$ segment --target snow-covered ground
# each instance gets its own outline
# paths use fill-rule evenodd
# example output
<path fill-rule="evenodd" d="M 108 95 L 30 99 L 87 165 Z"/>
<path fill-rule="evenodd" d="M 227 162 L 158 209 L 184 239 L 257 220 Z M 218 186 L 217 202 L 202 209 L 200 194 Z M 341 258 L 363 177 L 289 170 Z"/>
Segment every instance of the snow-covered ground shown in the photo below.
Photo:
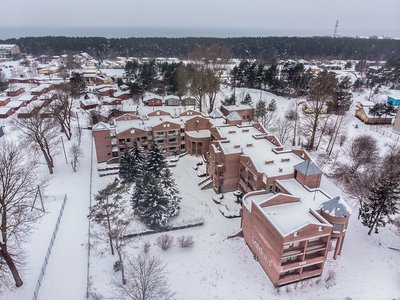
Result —
<path fill-rule="evenodd" d="M 172 170 L 182 194 L 181 214 L 172 222 L 179 223 L 204 218 L 204 226 L 169 232 L 176 239 L 182 235 L 192 235 L 195 243 L 192 249 L 182 249 L 177 244 L 167 251 L 162 251 L 155 243 L 159 233 L 133 239 L 126 252 L 126 258 L 135 256 L 148 240 L 151 245 L 151 252 L 160 256 L 167 265 L 168 278 L 177 299 L 346 299 L 400 299 L 400 252 L 386 246 L 400 247 L 400 236 L 392 224 L 381 229 L 379 234 L 370 236 L 355 215 L 351 217 L 342 254 L 336 261 L 327 260 L 324 276 L 332 269 L 336 274 L 335 284 L 328 289 L 324 285 L 313 280 L 289 286 L 276 290 L 247 246 L 242 238 L 226 239 L 230 235 L 237 233 L 240 229 L 240 218 L 228 219 L 222 216 L 218 205 L 211 199 L 216 194 L 211 190 L 200 190 L 197 184 L 202 180 L 192 168 L 201 158 L 183 156 Z M 65 163 L 61 145 L 55 159 L 56 167 L 47 191 L 48 195 L 61 195 L 55 199 L 49 198 L 45 201 L 46 215 L 35 225 L 29 243 L 24 245 L 25 262 L 21 270 L 24 286 L 7 291 L 0 291 L 0 300 L 31 299 L 61 206 L 62 195 L 67 194 L 68 198 L 38 299 L 84 299 L 86 291 L 88 224 L 91 154 L 91 131 L 83 131 L 82 144 L 83 154 L 77 173 L 73 173 L 70 166 Z M 119 274 L 113 272 L 113 265 L 117 258 L 111 256 L 108 245 L 91 237 L 92 243 L 89 272 L 91 293 L 107 299 L 115 298 L 112 279 Z M 344 147 L 336 146 L 331 156 L 331 160 L 341 159 L 347 143 L 358 134 L 369 134 L 376 138 L 383 152 L 387 143 L 399 142 L 381 131 L 390 132 L 390 127 L 379 126 L 380 132 L 372 129 L 354 117 L 354 103 L 359 99 L 365 99 L 368 93 L 354 94 L 353 105 L 346 117 L 342 131 L 348 135 Z M 237 89 L 236 94 L 240 101 L 249 92 L 255 104 L 260 98 L 269 101 L 275 98 L 277 105 L 277 115 L 282 116 L 291 104 L 290 99 L 257 90 Z M 102 188 L 114 177 L 100 177 L 94 166 L 92 195 Z M 323 177 L 322 188 L 332 195 L 340 195 L 347 198 L 336 184 Z M 7 125 L 5 139 L 18 140 L 17 133 Z M 224 87 L 218 95 L 217 104 L 233 92 Z M 316 157 L 323 154 L 327 140 L 323 140 L 319 152 L 311 154 Z M 133 228 L 139 230 L 145 227 L 137 222 Z M 44 165 L 40 175 L 49 176 Z M 329 163 L 324 167 L 327 173 L 331 172 Z M 356 203 L 349 202 L 357 213 Z M 9 120 L 1 120 L 2 125 Z M 67 141 L 67 150 L 71 143 Z M 117 69 L 115 75 L 121 71 Z"/>
<path fill-rule="evenodd" d="M 201 214 L 205 221 L 204 226 L 170 232 L 175 239 L 182 235 L 192 235 L 195 243 L 192 249 L 183 249 L 176 245 L 164 252 L 156 244 L 156 238 L 161 234 L 155 234 L 133 239 L 126 251 L 126 258 L 135 256 L 147 241 L 151 243 L 151 253 L 159 255 L 167 263 L 168 277 L 177 299 L 343 299 L 348 296 L 354 299 L 391 299 L 400 296 L 399 278 L 400 272 L 398 266 L 400 262 L 400 252 L 386 248 L 386 245 L 398 245 L 399 237 L 394 228 L 390 226 L 382 230 L 379 235 L 368 237 L 366 228 L 361 225 L 356 216 L 352 216 L 342 254 L 337 261 L 328 260 L 324 273 L 325 277 L 330 269 L 336 273 L 335 285 L 327 289 L 324 284 L 314 285 L 301 289 L 299 284 L 281 288 L 279 294 L 263 271 L 242 238 L 227 239 L 228 236 L 237 233 L 240 229 L 240 219 L 228 219 L 222 216 L 218 205 L 211 200 L 215 193 L 211 190 L 201 190 L 196 184 L 201 181 L 192 167 L 200 159 L 190 156 L 180 158 L 176 168 L 171 168 L 183 196 L 182 210 L 178 218 L 183 218 L 194 213 Z M 113 272 L 113 265 L 117 258 L 111 256 L 107 244 L 98 243 L 95 247 L 91 261 L 91 278 L 93 295 L 101 295 L 106 299 L 113 297 L 114 287 L 111 279 L 119 274 Z M 332 195 L 342 194 L 341 190 L 324 176 L 322 188 Z"/>

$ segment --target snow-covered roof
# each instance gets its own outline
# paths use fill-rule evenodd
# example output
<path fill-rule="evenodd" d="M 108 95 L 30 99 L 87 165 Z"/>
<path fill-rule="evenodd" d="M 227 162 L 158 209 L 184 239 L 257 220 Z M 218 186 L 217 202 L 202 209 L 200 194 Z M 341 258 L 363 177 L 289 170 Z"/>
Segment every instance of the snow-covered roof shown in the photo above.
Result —
<path fill-rule="evenodd" d="M 207 138 L 211 136 L 210 133 L 211 132 L 207 129 L 203 130 L 195 131 L 186 131 L 185 134 L 190 137 L 195 138 Z"/>
<path fill-rule="evenodd" d="M 215 108 L 209 115 L 209 117 L 214 118 L 219 118 L 223 116 L 222 112 L 219 109 Z"/>
<path fill-rule="evenodd" d="M 6 106 L 6 107 L 15 109 L 16 108 L 22 107 L 20 106 L 23 105 L 23 102 L 19 101 L 13 101 L 9 102 Z"/>
<path fill-rule="evenodd" d="M 92 130 L 95 131 L 110 130 L 110 125 L 106 123 L 102 122 L 100 122 L 94 125 Z"/>
<path fill-rule="evenodd" d="M 320 168 L 310 159 L 307 160 L 302 162 L 295 166 L 294 167 L 295 170 L 307 176 L 323 174 Z"/>
<path fill-rule="evenodd" d="M 400 90 L 389 90 L 389 96 L 395 99 L 400 99 Z"/>
<path fill-rule="evenodd" d="M 0 44 L 0 49 L 11 49 L 13 47 L 18 46 L 15 44 Z"/>
<path fill-rule="evenodd" d="M 81 100 L 80 102 L 86 106 L 98 104 L 101 104 L 99 100 L 94 98 L 88 98 L 90 99 Z"/>
<path fill-rule="evenodd" d="M 308 225 L 312 224 L 318 226 L 329 227 L 333 226 L 322 218 L 314 211 L 305 205 L 301 202 L 294 202 L 292 203 L 287 203 L 263 207 L 262 210 L 264 214 L 275 228 L 283 237 L 287 236 Z M 269 201 L 269 199 L 265 201 Z M 262 204 L 261 202 L 260 208 Z"/>
<path fill-rule="evenodd" d="M 0 107 L 0 114 L 4 114 L 8 113 L 12 108 L 13 110 L 13 108 L 5 106 L 6 107 Z"/>
<path fill-rule="evenodd" d="M 231 112 L 234 111 L 238 111 L 248 109 L 252 109 L 254 108 L 249 105 L 240 104 L 236 105 L 223 106 L 226 110 Z"/>
<path fill-rule="evenodd" d="M 267 139 L 265 134 L 260 138 L 258 138 L 262 132 L 252 126 L 224 126 L 216 127 L 217 131 L 223 140 L 218 141 L 218 147 L 226 154 L 241 153 L 248 156 L 258 171 L 272 177 L 273 176 L 277 176 L 293 174 L 295 165 L 303 162 L 303 159 L 291 151 L 277 152 L 273 150 L 278 147 L 273 143 Z"/>
<path fill-rule="evenodd" d="M 294 195 L 299 198 L 300 198 L 302 202 L 306 203 L 308 207 L 317 210 L 319 209 L 321 204 L 331 199 L 331 197 L 324 191 L 320 189 L 311 189 L 301 184 L 295 179 L 291 178 L 292 179 L 278 180 L 275 182 L 285 189 L 289 194 Z"/>
<path fill-rule="evenodd" d="M 235 111 L 234 111 L 230 113 L 229 113 L 227 117 L 226 118 L 227 120 L 232 121 L 237 121 L 242 120 L 241 116 Z"/>
<path fill-rule="evenodd" d="M 166 100 L 180 100 L 180 98 L 178 96 L 174 95 L 168 95 L 163 98 Z"/>
<path fill-rule="evenodd" d="M 320 207 L 322 211 L 323 211 L 331 216 L 336 217 L 348 217 L 352 214 L 352 210 L 346 202 L 339 196 L 338 196 L 323 203 L 322 203 Z"/>

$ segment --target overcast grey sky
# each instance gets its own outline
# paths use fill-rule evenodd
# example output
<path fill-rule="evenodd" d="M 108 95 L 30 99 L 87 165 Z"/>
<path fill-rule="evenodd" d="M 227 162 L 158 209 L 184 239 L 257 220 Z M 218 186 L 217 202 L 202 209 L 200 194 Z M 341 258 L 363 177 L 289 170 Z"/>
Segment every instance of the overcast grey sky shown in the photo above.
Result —
<path fill-rule="evenodd" d="M 47 27 L 53 31 L 65 27 L 89 27 L 104 28 L 109 27 L 170 28 L 181 29 L 194 28 L 205 33 L 210 32 L 214 29 L 225 29 L 227 35 L 235 35 L 242 33 L 284 35 L 332 35 L 336 19 L 340 22 L 338 31 L 340 35 L 386 35 L 394 37 L 400 37 L 400 0 L 281 0 L 277 1 L 265 0 L 149 0 L 142 1 L 132 0 L 116 0 L 112 1 L 92 0 L 15 0 L 2 3 L 2 13 L 0 19 L 0 27 L 27 28 Z M 0 35 L 12 35 L 11 31 L 7 32 L 3 31 Z"/>

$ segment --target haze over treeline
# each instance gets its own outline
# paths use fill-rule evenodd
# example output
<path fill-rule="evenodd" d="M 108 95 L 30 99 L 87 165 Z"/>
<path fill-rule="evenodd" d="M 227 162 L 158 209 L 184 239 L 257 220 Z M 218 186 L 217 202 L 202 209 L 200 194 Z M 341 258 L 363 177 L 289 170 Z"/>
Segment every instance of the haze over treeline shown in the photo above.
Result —
<path fill-rule="evenodd" d="M 179 38 L 113 38 L 91 37 L 72 37 L 51 36 L 47 37 L 25 37 L 17 39 L 10 39 L 0 40 L 0 43 L 17 43 L 23 52 L 34 55 L 40 55 L 44 54 L 55 55 L 74 52 L 86 52 L 100 59 L 109 57 L 122 56 L 157 57 L 170 57 L 187 58 L 199 48 L 213 46 L 222 54 L 233 58 L 248 59 L 271 60 L 275 58 L 286 59 L 352 59 L 385 60 L 400 56 L 400 40 L 390 39 L 379 39 L 315 37 L 250 37 L 228 38 L 199 38 L 195 37 Z"/>

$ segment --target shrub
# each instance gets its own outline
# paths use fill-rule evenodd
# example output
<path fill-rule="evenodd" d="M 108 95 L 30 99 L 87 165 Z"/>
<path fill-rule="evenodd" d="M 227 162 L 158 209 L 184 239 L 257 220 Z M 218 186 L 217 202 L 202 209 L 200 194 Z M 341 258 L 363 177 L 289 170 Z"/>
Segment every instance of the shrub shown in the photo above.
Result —
<path fill-rule="evenodd" d="M 336 274 L 333 270 L 329 270 L 327 273 L 327 275 L 325 279 L 325 287 L 329 289 L 331 287 L 336 284 L 335 283 Z"/>
<path fill-rule="evenodd" d="M 143 249 L 144 253 L 148 253 L 150 250 L 151 245 L 149 241 L 146 241 L 143 247 Z"/>
<path fill-rule="evenodd" d="M 397 227 L 399 234 L 400 232 L 400 217 L 398 218 L 397 218 L 391 222 Z"/>
<path fill-rule="evenodd" d="M 119 260 L 115 262 L 113 266 L 113 268 L 114 272 L 118 272 L 121 271 L 121 263 Z"/>
<path fill-rule="evenodd" d="M 178 237 L 179 246 L 182 248 L 191 248 L 194 244 L 193 237 L 191 236 L 183 236 L 185 235 Z"/>
<path fill-rule="evenodd" d="M 171 235 L 167 234 L 163 234 L 159 236 L 156 241 L 157 241 L 157 243 L 160 247 L 164 251 L 169 249 L 173 244 L 174 239 Z"/>

